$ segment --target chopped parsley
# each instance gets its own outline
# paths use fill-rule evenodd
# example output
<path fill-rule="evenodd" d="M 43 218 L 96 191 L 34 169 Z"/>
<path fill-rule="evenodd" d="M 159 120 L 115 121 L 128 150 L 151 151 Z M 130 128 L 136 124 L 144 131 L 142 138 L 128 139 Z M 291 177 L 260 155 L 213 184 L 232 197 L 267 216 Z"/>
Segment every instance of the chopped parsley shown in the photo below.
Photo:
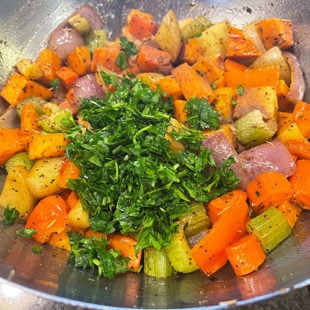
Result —
<path fill-rule="evenodd" d="M 21 230 L 17 230 L 16 233 L 18 235 L 23 237 L 28 238 L 32 237 L 36 232 L 36 230 L 32 228 L 25 228 Z"/>
<path fill-rule="evenodd" d="M 244 94 L 245 90 L 243 86 L 244 85 L 238 84 L 237 85 L 236 93 L 240 96 L 242 96 Z"/>
<path fill-rule="evenodd" d="M 115 64 L 122 69 L 127 69 L 128 67 L 127 61 L 128 57 L 132 56 L 136 54 L 137 54 L 138 50 L 134 43 L 129 41 L 128 40 L 125 36 L 121 36 L 120 39 L 121 51 L 116 59 Z"/>
<path fill-rule="evenodd" d="M 32 247 L 32 252 L 35 254 L 41 254 L 43 250 L 42 249 L 39 245 L 36 245 Z"/>
<path fill-rule="evenodd" d="M 190 127 L 196 129 L 204 130 L 205 129 L 211 129 L 215 130 L 219 129 L 220 124 L 219 121 L 219 113 L 214 109 L 212 105 L 208 103 L 205 99 L 201 98 L 190 98 L 184 107 L 187 111 L 187 121 Z"/>
<path fill-rule="evenodd" d="M 119 252 L 113 249 L 107 249 L 108 243 L 107 239 L 102 239 L 94 237 L 89 238 L 85 238 L 80 235 L 73 232 L 68 233 L 70 239 L 71 251 L 69 258 L 69 262 L 73 264 L 76 267 L 82 268 L 84 269 L 89 268 L 96 269 L 99 276 L 103 276 L 112 279 L 119 273 L 123 273 L 129 271 L 129 269 L 127 266 L 128 259 L 121 256 Z"/>
<path fill-rule="evenodd" d="M 153 91 L 144 83 L 137 79 L 126 76 L 120 80 L 109 74 L 101 72 L 103 80 L 115 86 L 115 92 L 107 92 L 104 99 L 84 99 L 80 109 L 81 117 L 90 123 L 91 128 L 72 136 L 67 148 L 67 156 L 79 167 L 81 178 L 69 180 L 69 187 L 78 193 L 84 208 L 89 210 L 91 229 L 108 234 L 117 231 L 126 234 L 135 233 L 137 237 L 137 250 L 152 246 L 159 249 L 170 244 L 172 234 L 177 230 L 177 219 L 190 209 L 190 201 L 208 202 L 215 197 L 236 187 L 239 181 L 230 168 L 231 161 L 225 162 L 222 168 L 217 168 L 209 149 L 202 148 L 201 143 L 203 136 L 201 131 L 188 128 L 184 126 L 170 134 L 187 147 L 176 154 L 170 149 L 170 142 L 166 139 L 167 131 L 173 111 L 172 98 L 167 98 L 159 90 Z M 79 245 L 90 251 L 95 242 L 79 241 Z M 81 259 L 87 254 L 81 254 L 78 247 L 73 250 L 73 254 Z M 91 264 L 101 266 L 100 260 L 95 260 Z M 85 263 L 75 262 L 83 267 Z M 215 118 L 215 114 L 210 112 L 211 117 Z"/>
<path fill-rule="evenodd" d="M 4 210 L 4 220 L 6 225 L 10 226 L 14 224 L 15 222 L 19 217 L 19 211 L 17 209 L 7 206 Z"/>
<path fill-rule="evenodd" d="M 53 79 L 50 83 L 51 87 L 56 90 L 59 89 L 60 85 L 60 80 L 57 78 Z"/>

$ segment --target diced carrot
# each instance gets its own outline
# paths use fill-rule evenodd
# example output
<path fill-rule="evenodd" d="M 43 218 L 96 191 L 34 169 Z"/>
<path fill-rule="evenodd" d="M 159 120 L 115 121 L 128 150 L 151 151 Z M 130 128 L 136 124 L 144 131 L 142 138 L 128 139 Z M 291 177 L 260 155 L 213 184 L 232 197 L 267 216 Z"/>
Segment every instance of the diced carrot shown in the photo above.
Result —
<path fill-rule="evenodd" d="M 303 134 L 305 138 L 309 139 L 310 137 L 310 104 L 307 103 L 303 101 L 298 101 L 295 106 L 293 111 L 295 119 L 295 121 L 297 125 Z"/>
<path fill-rule="evenodd" d="M 66 198 L 63 199 L 65 200 L 68 207 L 67 211 L 69 212 L 79 201 L 79 199 L 78 195 L 76 191 L 71 191 L 70 189 L 69 194 Z"/>
<path fill-rule="evenodd" d="M 65 159 L 62 164 L 61 169 L 60 167 L 59 183 L 62 188 L 68 188 L 67 183 L 70 179 L 74 179 L 79 178 L 80 172 L 79 168 L 70 160 L 69 159 Z"/>
<path fill-rule="evenodd" d="M 174 103 L 174 115 L 177 120 L 181 123 L 185 124 L 187 120 L 187 118 L 185 106 L 187 102 L 186 100 L 182 100 L 178 99 L 180 100 L 174 100 L 173 105 Z"/>
<path fill-rule="evenodd" d="M 292 21 L 278 18 L 267 18 L 257 23 L 257 30 L 261 38 L 266 49 L 270 49 L 274 46 L 278 46 L 282 49 L 290 48 L 294 43 L 293 36 Z"/>
<path fill-rule="evenodd" d="M 25 135 L 22 129 L 12 128 L 0 128 L 0 166 L 4 164 L 8 159 L 17 153 L 26 150 L 25 139 Z"/>
<path fill-rule="evenodd" d="M 224 65 L 223 60 L 221 56 L 201 56 L 197 61 L 192 67 L 201 75 L 205 77 L 210 84 L 223 77 L 224 73 Z"/>
<path fill-rule="evenodd" d="M 237 276 L 242 276 L 250 273 L 258 269 L 261 264 L 265 261 L 266 256 L 260 244 L 255 235 L 251 234 L 248 234 L 243 237 L 225 249 L 229 261 L 234 271 Z"/>
<path fill-rule="evenodd" d="M 210 201 L 207 206 L 207 214 L 212 224 L 214 224 L 221 215 L 228 210 L 231 206 L 237 202 L 242 198 L 247 199 L 247 193 L 240 189 L 237 189 L 222 195 Z"/>
<path fill-rule="evenodd" d="M 39 125 L 37 120 L 38 120 L 39 115 L 35 109 L 32 103 L 28 103 L 24 104 L 21 111 L 20 122 L 21 122 L 20 126 L 22 131 L 26 134 L 32 134 L 32 133 L 41 131 L 41 127 Z"/>
<path fill-rule="evenodd" d="M 131 237 L 116 233 L 114 233 L 107 236 L 108 242 L 109 240 L 109 245 L 114 249 L 120 251 L 120 254 L 125 257 L 130 259 L 128 263 L 128 267 L 135 271 L 138 271 L 141 265 L 142 251 L 136 251 L 136 247 L 137 241 Z"/>
<path fill-rule="evenodd" d="M 58 233 L 62 232 L 65 228 L 67 223 L 67 207 L 65 202 L 60 195 L 51 195 L 44 198 L 38 203 L 30 214 L 27 220 L 25 227 L 35 229 L 36 233 L 32 236 L 37 242 L 44 243 L 48 241 L 52 233 Z"/>
<path fill-rule="evenodd" d="M 121 50 L 119 45 L 115 44 L 114 44 L 103 47 L 99 47 L 95 48 L 93 52 L 93 56 L 91 64 L 91 71 L 94 72 L 98 69 L 96 68 L 101 66 L 116 73 L 118 73 L 122 72 L 122 69 L 116 65 L 116 60 Z"/>
<path fill-rule="evenodd" d="M 203 54 L 203 50 L 200 45 L 198 39 L 194 37 L 187 40 L 184 45 L 181 55 L 182 62 L 186 62 L 191 65 L 193 65 L 199 58 Z"/>
<path fill-rule="evenodd" d="M 43 133 L 35 133 L 30 136 L 30 140 L 28 150 L 29 158 L 32 159 L 56 157 L 65 155 L 65 148 L 69 141 L 65 139 L 66 133 L 47 133 L 41 132 Z"/>
<path fill-rule="evenodd" d="M 291 155 L 295 156 L 299 159 L 306 159 L 310 160 L 310 144 L 308 141 L 290 140 L 286 140 L 284 143 Z"/>
<path fill-rule="evenodd" d="M 284 201 L 291 199 L 293 197 L 294 191 L 291 184 L 286 177 L 282 174 L 276 171 L 270 171 L 268 172 L 264 172 L 259 175 L 247 185 L 246 190 L 248 197 L 250 203 L 253 210 L 256 214 L 260 214 L 267 209 L 272 206 L 276 207 Z"/>
<path fill-rule="evenodd" d="M 294 201 L 304 209 L 310 210 L 310 160 L 306 159 L 301 159 L 296 161 L 296 171 L 293 176 L 292 175 L 289 179 L 289 183 L 290 182 L 294 191 L 294 193 L 293 197 Z"/>
<path fill-rule="evenodd" d="M 247 69 L 247 66 L 244 65 L 238 62 L 228 58 L 226 58 L 224 62 L 224 70 L 227 71 L 243 71 Z"/>
<path fill-rule="evenodd" d="M 232 123 L 232 115 L 233 109 L 232 104 L 234 96 L 234 93 L 231 87 L 219 87 L 214 90 L 214 93 L 216 98 L 214 102 L 214 106 L 215 110 L 219 113 L 221 117 L 221 121 L 224 123 Z"/>
<path fill-rule="evenodd" d="M 38 64 L 40 68 L 43 73 L 43 78 L 41 79 L 42 83 L 48 86 L 50 85 L 50 82 L 56 78 L 56 71 L 60 69 L 62 65 L 62 61 L 58 55 L 56 53 L 49 49 L 43 49 L 38 56 L 36 61 Z"/>
<path fill-rule="evenodd" d="M 279 79 L 279 66 L 271 66 L 255 69 L 249 69 L 242 71 L 238 70 L 234 71 L 224 72 L 225 81 L 227 86 L 236 89 L 238 85 L 242 85 L 245 88 L 249 88 L 265 86 L 270 86 L 276 88 L 278 87 Z"/>
<path fill-rule="evenodd" d="M 77 46 L 69 56 L 68 55 L 67 62 L 67 66 L 75 72 L 80 76 L 82 76 L 88 73 L 90 69 L 91 61 L 91 55 L 89 49 L 85 46 Z"/>
<path fill-rule="evenodd" d="M 278 129 L 277 133 L 279 134 L 289 127 L 294 121 L 294 114 L 289 112 L 278 112 L 277 122 L 278 124 Z"/>
<path fill-rule="evenodd" d="M 58 233 L 52 233 L 47 243 L 53 246 L 56 247 L 63 249 L 67 251 L 71 251 L 70 240 L 68 234 L 68 229 L 64 229 L 64 230 Z"/>
<path fill-rule="evenodd" d="M 292 202 L 287 200 L 283 202 L 276 207 L 286 218 L 291 228 L 293 228 L 298 220 L 302 211 L 302 208 L 295 203 Z"/>
<path fill-rule="evenodd" d="M 236 59 L 253 61 L 261 55 L 261 51 L 255 44 L 251 39 L 246 37 L 242 30 L 232 26 L 231 25 L 228 29 L 228 36 L 226 48 L 226 57 Z"/>
<path fill-rule="evenodd" d="M 137 55 L 137 63 L 141 72 L 162 72 L 162 69 L 166 67 L 166 68 L 170 68 L 172 63 L 172 58 L 170 54 L 169 53 L 148 45 L 143 45 L 139 50 L 138 54 Z"/>
<path fill-rule="evenodd" d="M 129 13 L 127 18 L 128 28 L 129 33 L 135 37 L 141 40 L 142 40 L 154 34 L 157 28 L 157 25 L 153 15 L 146 13 L 136 9 L 132 9 Z"/>
<path fill-rule="evenodd" d="M 175 77 L 178 84 L 183 93 L 184 97 L 188 100 L 193 97 L 200 98 L 204 98 L 210 103 L 214 101 L 215 97 L 214 92 L 211 87 L 209 83 L 201 76 L 197 73 L 195 69 L 186 63 L 183 63 L 172 70 L 172 75 Z"/>
<path fill-rule="evenodd" d="M 159 79 L 159 81 L 155 83 L 156 86 L 160 86 L 163 92 L 166 93 L 167 96 L 172 96 L 174 100 L 180 99 L 182 96 L 182 92 L 179 86 L 179 85 L 173 77 L 169 76 L 162 77 L 164 78 Z"/>
<path fill-rule="evenodd" d="M 69 67 L 63 66 L 58 70 L 56 71 L 56 75 L 64 87 L 67 91 L 71 89 L 72 88 L 74 83 L 79 77 L 79 75 Z"/>
<path fill-rule="evenodd" d="M 34 96 L 35 97 L 40 97 L 44 99 L 49 99 L 53 96 L 53 92 L 42 85 L 34 81 L 28 79 L 24 76 L 16 72 L 13 72 L 6 83 L 2 89 L 0 94 L 10 105 L 15 106 L 23 99 Z"/>
<path fill-rule="evenodd" d="M 245 220 L 248 216 L 249 209 L 246 200 L 245 195 L 237 195 L 241 199 L 236 199 L 236 202 L 232 204 L 230 208 L 220 216 L 205 236 L 191 249 L 190 253 L 194 260 L 204 273 L 208 275 L 212 274 L 225 264 L 227 256 L 226 255 L 225 250 L 236 238 L 241 224 L 245 225 Z"/>

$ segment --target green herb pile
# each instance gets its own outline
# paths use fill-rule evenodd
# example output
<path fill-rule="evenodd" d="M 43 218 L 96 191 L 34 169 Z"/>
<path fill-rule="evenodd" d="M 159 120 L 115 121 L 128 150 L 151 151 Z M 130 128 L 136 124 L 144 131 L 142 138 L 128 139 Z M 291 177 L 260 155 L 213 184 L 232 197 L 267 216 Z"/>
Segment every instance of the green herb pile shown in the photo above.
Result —
<path fill-rule="evenodd" d="M 137 239 L 137 250 L 152 246 L 159 249 L 169 245 L 172 235 L 177 229 L 177 221 L 180 216 L 189 210 L 191 201 L 206 202 L 236 187 L 239 181 L 230 168 L 231 160 L 227 160 L 221 168 L 216 168 L 214 160 L 209 149 L 201 147 L 202 132 L 197 129 L 185 127 L 169 132 L 174 138 L 184 144 L 185 149 L 176 154 L 171 150 L 169 141 L 165 138 L 173 111 L 172 99 L 165 97 L 160 90 L 154 91 L 138 79 L 126 76 L 119 80 L 116 76 L 102 72 L 101 76 L 105 83 L 115 90 L 107 93 L 104 99 L 84 99 L 79 111 L 82 118 L 90 123 L 90 129 L 69 134 L 71 141 L 67 147 L 67 155 L 80 169 L 80 178 L 69 180 L 69 187 L 78 193 L 84 208 L 89 210 L 91 227 L 94 231 L 98 231 L 109 234 L 116 231 L 126 234 L 133 234 Z M 213 128 L 218 125 L 212 116 L 208 125 L 205 116 L 211 113 L 201 108 L 188 112 L 197 113 L 201 110 L 204 114 L 197 123 L 203 122 L 205 128 Z M 189 109 L 193 106 L 196 99 L 192 99 Z M 80 253 L 75 247 L 76 256 Z M 201 98 L 198 102 L 202 107 Z"/>

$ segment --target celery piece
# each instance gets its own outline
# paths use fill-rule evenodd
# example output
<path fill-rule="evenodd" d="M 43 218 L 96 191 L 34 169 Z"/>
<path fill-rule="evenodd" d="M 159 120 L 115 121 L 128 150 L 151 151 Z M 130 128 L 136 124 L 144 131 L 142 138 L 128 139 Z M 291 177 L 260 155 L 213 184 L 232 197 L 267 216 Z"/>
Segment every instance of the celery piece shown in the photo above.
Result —
<path fill-rule="evenodd" d="M 269 252 L 290 235 L 291 231 L 291 227 L 283 214 L 278 210 L 274 207 L 270 207 L 265 211 L 247 222 L 246 227 L 247 231 L 254 234 L 258 239 L 261 244 L 263 249 L 266 253 Z"/>
<path fill-rule="evenodd" d="M 190 18 L 184 21 L 183 24 L 181 21 L 180 27 L 181 35 L 184 40 L 186 40 L 196 36 L 199 36 L 201 33 L 203 31 L 211 25 L 211 21 L 207 18 L 204 16 L 199 16 L 195 18 Z"/>
<path fill-rule="evenodd" d="M 92 53 L 94 49 L 98 47 L 102 47 L 105 46 L 107 35 L 106 31 L 102 29 L 98 29 L 98 30 L 91 31 L 88 35 L 85 36 L 86 45 L 89 49 Z"/>
<path fill-rule="evenodd" d="M 178 232 L 173 234 L 171 244 L 165 248 L 165 250 L 172 266 L 178 272 L 185 273 L 189 273 L 199 269 L 199 268 L 192 258 L 190 254 L 190 247 L 186 238 L 184 228 L 180 222 Z"/>
<path fill-rule="evenodd" d="M 211 223 L 204 206 L 203 203 L 196 202 L 191 205 L 191 210 L 180 218 L 181 221 L 184 225 L 184 229 L 186 238 L 189 238 L 210 227 Z"/>
<path fill-rule="evenodd" d="M 5 169 L 8 173 L 9 168 L 17 165 L 25 167 L 28 170 L 30 170 L 34 163 L 34 161 L 29 159 L 28 153 L 26 152 L 21 152 L 14 155 L 6 161 L 5 165 Z"/>
<path fill-rule="evenodd" d="M 267 141 L 268 140 L 273 137 L 277 130 L 277 121 L 273 120 L 264 121 L 263 116 L 260 110 L 253 110 L 235 121 L 235 133 L 237 138 L 241 144 L 247 147 L 255 146 Z"/>
<path fill-rule="evenodd" d="M 147 247 L 149 248 L 144 249 L 144 273 L 150 276 L 158 278 L 166 278 L 174 274 L 174 270 L 168 258 L 167 254 L 163 250 L 159 251 L 152 247 Z"/>

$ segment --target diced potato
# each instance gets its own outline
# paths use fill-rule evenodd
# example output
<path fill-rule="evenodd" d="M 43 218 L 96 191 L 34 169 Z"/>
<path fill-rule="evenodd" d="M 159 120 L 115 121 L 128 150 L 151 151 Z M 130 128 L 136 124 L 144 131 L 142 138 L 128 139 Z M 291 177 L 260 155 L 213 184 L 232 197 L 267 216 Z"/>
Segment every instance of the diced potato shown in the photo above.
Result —
<path fill-rule="evenodd" d="M 19 215 L 22 219 L 26 220 L 29 214 L 35 206 L 36 200 L 29 190 L 27 185 L 26 178 L 29 172 L 24 166 L 16 165 L 9 168 L 0 197 L 0 206 L 4 208 L 8 206 L 11 208 L 14 208 L 19 211 Z"/>
<path fill-rule="evenodd" d="M 165 16 L 163 17 L 162 22 L 158 30 L 155 35 L 155 41 L 160 45 L 161 49 L 167 52 L 172 55 L 172 60 L 175 61 L 180 53 L 182 42 L 181 34 L 178 21 L 176 16 L 173 10 L 169 10 Z"/>
<path fill-rule="evenodd" d="M 48 241 L 48 244 L 52 245 L 52 246 L 67 250 L 68 251 L 72 250 L 71 249 L 69 237 L 67 234 L 67 229 L 64 229 L 62 232 L 58 233 L 53 233 Z"/>
<path fill-rule="evenodd" d="M 7 161 L 5 164 L 5 168 L 7 172 L 8 172 L 11 167 L 14 166 L 22 166 L 26 168 L 28 170 L 30 170 L 33 165 L 34 161 L 30 160 L 27 152 L 21 152 L 14 155 L 9 159 Z"/>
<path fill-rule="evenodd" d="M 23 58 L 16 63 L 16 66 L 17 70 L 27 78 L 32 80 L 36 80 L 42 77 L 43 75 L 43 73 L 38 64 L 29 59 L 25 58 Z"/>
<path fill-rule="evenodd" d="M 256 69 L 256 68 L 260 68 L 277 65 L 280 69 L 280 79 L 282 79 L 289 85 L 290 85 L 291 77 L 290 67 L 289 66 L 279 47 L 276 46 L 268 50 L 255 60 L 250 67 Z"/>
<path fill-rule="evenodd" d="M 226 48 L 228 36 L 228 23 L 227 21 L 223 21 L 214 24 L 202 32 L 201 36 L 197 38 L 201 47 L 202 47 L 204 52 L 204 56 L 215 56 L 219 55 L 223 57 L 224 59 L 226 52 Z"/>
<path fill-rule="evenodd" d="M 283 142 L 285 142 L 289 140 L 293 140 L 309 143 L 307 139 L 304 136 L 296 123 L 297 122 L 292 122 L 287 128 L 283 130 L 278 134 L 278 138 Z"/>
<path fill-rule="evenodd" d="M 80 200 L 79 200 L 68 213 L 68 225 L 74 230 L 79 231 L 84 230 L 90 226 L 89 217 L 88 213 L 84 210 Z"/>
<path fill-rule="evenodd" d="M 175 154 L 176 154 L 180 151 L 183 151 L 185 148 L 183 143 L 174 139 L 173 136 L 174 135 L 169 134 L 169 132 L 176 131 L 178 131 L 181 127 L 182 126 L 175 118 L 171 118 L 170 120 L 170 124 L 167 129 L 167 133 L 165 135 L 165 139 L 167 139 L 170 143 L 170 147 Z"/>
<path fill-rule="evenodd" d="M 273 137 L 277 130 L 277 124 L 276 120 L 264 121 L 262 112 L 258 110 L 255 110 L 245 115 L 238 119 L 235 123 L 235 133 L 237 138 L 243 146 L 250 147 L 255 146 L 267 141 Z"/>
<path fill-rule="evenodd" d="M 255 110 L 260 110 L 265 120 L 276 120 L 278 113 L 278 103 L 276 89 L 273 87 L 267 86 L 262 87 L 256 87 L 250 88 L 245 90 L 244 94 L 239 96 L 237 99 L 237 103 L 234 109 L 233 115 L 234 119 L 238 119 L 249 112 Z"/>
<path fill-rule="evenodd" d="M 180 27 L 181 33 L 182 38 L 186 40 L 193 37 L 198 36 L 198 35 L 212 24 L 210 20 L 203 16 L 199 16 L 195 18 L 189 18 L 184 20 L 179 23 Z"/>
<path fill-rule="evenodd" d="M 29 190 L 34 197 L 38 198 L 42 198 L 46 196 L 55 194 L 59 193 L 62 189 L 59 183 L 59 174 L 61 165 L 63 161 L 63 157 L 56 157 L 52 158 L 48 158 L 40 159 L 36 160 L 34 164 L 28 174 L 26 180 Z"/>

